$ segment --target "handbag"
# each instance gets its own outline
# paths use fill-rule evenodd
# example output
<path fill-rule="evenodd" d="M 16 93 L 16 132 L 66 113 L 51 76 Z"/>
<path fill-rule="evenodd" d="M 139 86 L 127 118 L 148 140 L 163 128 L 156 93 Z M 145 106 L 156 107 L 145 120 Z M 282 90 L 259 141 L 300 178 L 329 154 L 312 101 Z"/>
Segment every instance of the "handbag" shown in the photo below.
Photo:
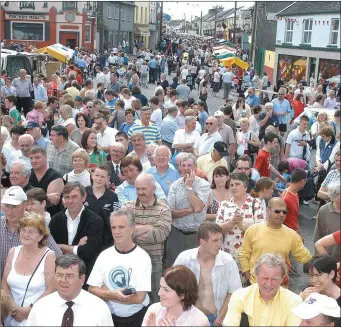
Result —
<path fill-rule="evenodd" d="M 46 255 L 50 250 L 47 250 L 44 254 L 43 256 L 36 267 L 31 276 L 26 287 L 26 288 L 23 299 L 21 305 L 22 308 L 23 306 L 27 292 L 28 288 L 33 277 L 35 273 L 40 265 L 42 261 Z"/>
<path fill-rule="evenodd" d="M 248 150 L 249 154 L 257 154 L 259 149 L 258 147 L 251 144 L 248 144 Z M 251 142 L 252 138 L 252 132 L 250 132 L 249 139 Z"/>

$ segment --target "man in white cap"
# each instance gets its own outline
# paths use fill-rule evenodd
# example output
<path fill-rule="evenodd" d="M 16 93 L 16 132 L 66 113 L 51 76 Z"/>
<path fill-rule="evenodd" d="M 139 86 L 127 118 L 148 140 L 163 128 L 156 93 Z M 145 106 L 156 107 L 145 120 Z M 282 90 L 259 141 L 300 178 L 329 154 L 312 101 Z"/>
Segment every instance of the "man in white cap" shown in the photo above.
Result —
<path fill-rule="evenodd" d="M 5 216 L 1 217 L 0 224 L 0 233 L 1 237 L 0 242 L 0 258 L 1 272 L 0 278 L 2 278 L 3 271 L 5 266 L 6 259 L 10 248 L 17 246 L 21 244 L 20 240 L 19 235 L 18 227 L 20 219 L 24 217 L 27 198 L 26 194 L 20 186 L 13 186 L 6 190 L 1 200 L 2 206 Z M 56 253 L 56 257 L 62 254 L 58 246 L 52 237 L 53 236 L 49 236 L 47 242 L 47 246 Z"/>
<path fill-rule="evenodd" d="M 311 293 L 309 297 L 305 301 L 301 303 L 297 306 L 292 309 L 292 312 L 298 317 L 302 319 L 300 326 L 340 326 L 340 307 L 335 299 L 318 293 Z"/>

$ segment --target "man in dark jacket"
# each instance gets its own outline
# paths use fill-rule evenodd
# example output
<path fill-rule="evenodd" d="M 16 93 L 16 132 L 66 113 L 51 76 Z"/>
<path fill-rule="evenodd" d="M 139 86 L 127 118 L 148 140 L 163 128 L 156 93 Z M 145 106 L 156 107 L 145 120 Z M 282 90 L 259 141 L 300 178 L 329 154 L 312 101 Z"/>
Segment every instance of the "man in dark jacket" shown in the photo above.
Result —
<path fill-rule="evenodd" d="M 90 275 L 93 266 L 101 250 L 103 242 L 102 237 L 104 224 L 102 218 L 89 209 L 84 207 L 83 203 L 86 197 L 84 186 L 77 182 L 73 182 L 65 184 L 63 191 L 63 196 L 64 204 L 67 209 L 60 212 L 53 216 L 49 225 L 50 231 L 56 242 L 59 246 L 63 254 L 72 253 L 77 254 L 85 263 L 87 268 L 86 277 Z"/>

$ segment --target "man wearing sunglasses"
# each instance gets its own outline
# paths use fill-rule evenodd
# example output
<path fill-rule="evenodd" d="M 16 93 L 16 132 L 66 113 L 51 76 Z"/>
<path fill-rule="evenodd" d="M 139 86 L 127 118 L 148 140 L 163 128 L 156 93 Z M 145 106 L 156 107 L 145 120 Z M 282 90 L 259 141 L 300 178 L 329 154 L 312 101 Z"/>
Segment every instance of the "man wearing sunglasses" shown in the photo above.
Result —
<path fill-rule="evenodd" d="M 255 224 L 248 228 L 245 234 L 243 243 L 240 249 L 238 257 L 242 271 L 251 284 L 255 284 L 256 280 L 253 269 L 259 257 L 266 253 L 274 253 L 279 254 L 284 258 L 289 270 L 290 266 L 290 261 L 289 257 L 290 253 L 299 263 L 305 264 L 313 257 L 307 248 L 305 248 L 300 235 L 283 224 L 286 218 L 288 212 L 286 203 L 283 199 L 276 197 L 270 200 L 268 204 L 266 216 L 267 216 L 267 222 L 260 224 Z M 282 285 L 287 285 L 289 280 L 287 275 L 282 280 Z"/>

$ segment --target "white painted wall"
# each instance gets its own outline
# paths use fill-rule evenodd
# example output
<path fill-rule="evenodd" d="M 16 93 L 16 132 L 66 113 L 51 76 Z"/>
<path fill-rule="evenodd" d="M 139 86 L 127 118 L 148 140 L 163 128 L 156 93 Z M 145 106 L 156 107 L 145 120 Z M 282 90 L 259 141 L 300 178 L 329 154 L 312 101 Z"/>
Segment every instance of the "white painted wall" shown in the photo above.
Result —
<path fill-rule="evenodd" d="M 330 44 L 330 39 L 332 27 L 331 24 L 331 20 L 335 18 L 340 19 L 340 13 L 333 14 L 325 14 L 305 16 L 289 16 L 287 17 L 296 19 L 299 23 L 294 23 L 293 29 L 293 33 L 292 46 L 298 46 L 303 44 L 303 32 L 304 28 L 303 19 L 313 19 L 312 32 L 311 43 L 311 47 L 325 47 Z M 276 44 L 279 45 L 285 42 L 285 38 L 286 22 L 282 16 L 282 20 L 277 20 L 277 27 Z M 340 23 L 339 26 L 339 31 L 337 47 L 340 48 Z M 317 25 L 315 25 L 315 19 L 317 22 Z M 327 25 L 326 21 L 329 21 L 329 24 Z M 326 23 L 323 26 L 323 21 Z M 320 25 L 318 22 L 320 20 Z"/>

